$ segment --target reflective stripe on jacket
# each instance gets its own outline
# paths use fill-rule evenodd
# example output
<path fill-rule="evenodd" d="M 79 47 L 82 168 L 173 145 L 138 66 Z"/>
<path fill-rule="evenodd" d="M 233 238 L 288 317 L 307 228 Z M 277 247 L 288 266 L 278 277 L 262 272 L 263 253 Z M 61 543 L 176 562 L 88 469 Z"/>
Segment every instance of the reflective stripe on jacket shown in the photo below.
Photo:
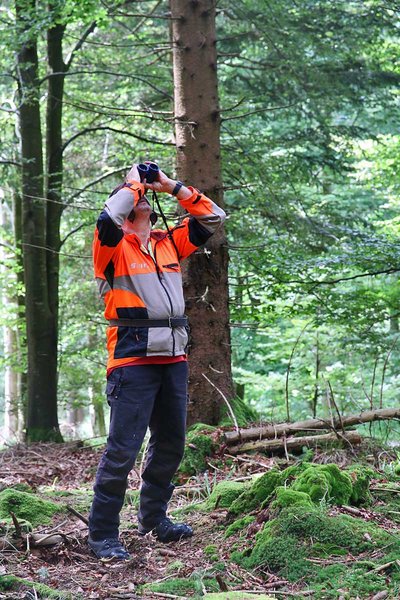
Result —
<path fill-rule="evenodd" d="M 163 319 L 184 314 L 185 305 L 183 295 L 180 261 L 190 255 L 214 233 L 226 216 L 224 211 L 204 195 L 191 187 L 192 196 L 184 200 L 178 200 L 181 205 L 191 216 L 184 219 L 181 224 L 171 229 L 173 243 L 166 231 L 155 230 L 150 233 L 150 251 L 142 245 L 140 239 L 133 233 L 128 235 L 123 233 L 121 226 L 144 192 L 143 184 L 131 181 L 130 188 L 123 188 L 107 200 L 105 208 L 98 218 L 93 245 L 94 271 L 100 294 L 105 304 L 105 316 L 107 320 L 119 318 L 139 319 Z M 177 356 L 185 354 L 187 335 L 185 327 L 169 328 L 140 328 L 119 326 L 107 328 L 108 369 L 131 362 L 133 357 L 154 356 Z"/>

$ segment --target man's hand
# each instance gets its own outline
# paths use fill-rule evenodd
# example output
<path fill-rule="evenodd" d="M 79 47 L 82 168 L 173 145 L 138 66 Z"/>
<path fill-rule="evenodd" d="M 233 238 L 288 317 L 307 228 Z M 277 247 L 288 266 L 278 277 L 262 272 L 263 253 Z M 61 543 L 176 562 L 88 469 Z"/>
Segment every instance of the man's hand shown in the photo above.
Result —
<path fill-rule="evenodd" d="M 145 179 L 143 181 L 144 186 L 156 192 L 161 192 L 170 193 L 173 191 L 176 182 L 168 177 L 163 171 L 159 170 L 158 173 L 158 179 L 152 183 L 147 183 Z"/>

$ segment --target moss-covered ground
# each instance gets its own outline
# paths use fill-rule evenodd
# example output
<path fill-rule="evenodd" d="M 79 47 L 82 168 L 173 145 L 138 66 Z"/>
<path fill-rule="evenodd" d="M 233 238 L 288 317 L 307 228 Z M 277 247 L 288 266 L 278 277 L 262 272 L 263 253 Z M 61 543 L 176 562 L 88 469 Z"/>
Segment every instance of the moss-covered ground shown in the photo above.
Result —
<path fill-rule="evenodd" d="M 33 448 L 13 450 L 13 464 L 0 487 L 0 599 L 47 598 L 90 600 L 153 598 L 203 598 L 211 600 L 264 600 L 306 597 L 318 600 L 370 600 L 385 597 L 389 600 L 400 599 L 400 475 L 399 462 L 395 453 L 384 453 L 385 462 L 379 463 L 380 452 L 366 452 L 355 459 L 351 454 L 309 454 L 289 461 L 260 455 L 224 460 L 224 456 L 213 456 L 213 431 L 198 425 L 189 439 L 191 458 L 184 465 L 171 505 L 172 517 L 189 522 L 194 527 L 195 537 L 175 544 L 163 545 L 150 536 L 138 537 L 136 526 L 139 479 L 135 470 L 131 475 L 125 504 L 121 514 L 122 538 L 133 558 L 127 563 L 106 565 L 98 562 L 87 549 L 87 528 L 84 522 L 67 510 L 67 504 L 87 518 L 92 496 L 92 483 L 102 449 L 78 449 L 52 444 L 34 447 L 35 454 L 43 457 L 31 471 L 24 466 Z M 56 546 L 34 546 L 34 535 L 62 534 L 63 541 Z M 18 539 L 10 513 L 14 513 L 21 526 L 30 521 Z M 201 449 L 197 436 L 211 437 L 211 444 Z"/>

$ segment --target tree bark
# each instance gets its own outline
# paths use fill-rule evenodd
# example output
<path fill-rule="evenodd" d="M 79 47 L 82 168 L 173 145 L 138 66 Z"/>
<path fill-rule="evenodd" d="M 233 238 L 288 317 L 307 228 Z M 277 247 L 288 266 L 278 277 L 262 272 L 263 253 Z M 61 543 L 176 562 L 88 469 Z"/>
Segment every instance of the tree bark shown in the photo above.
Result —
<path fill-rule="evenodd" d="M 290 450 L 300 450 L 305 446 L 310 448 L 332 444 L 343 445 L 347 445 L 360 444 L 362 439 L 359 433 L 355 431 L 351 431 L 338 435 L 334 433 L 298 437 L 282 438 L 274 440 L 262 440 L 244 443 L 229 449 L 229 453 L 234 455 L 240 453 L 255 451 L 272 452 Z"/>
<path fill-rule="evenodd" d="M 39 94 L 37 44 L 36 35 L 32 26 L 32 16 L 36 11 L 35 0 L 16 0 L 16 15 L 21 41 L 17 55 L 20 102 L 19 123 L 21 142 L 22 170 L 22 229 L 28 355 L 28 417 L 26 437 L 28 441 L 42 440 L 60 440 L 57 410 L 57 371 L 54 367 L 57 355 L 57 333 L 54 324 L 54 317 L 49 305 L 49 291 L 47 275 L 46 226 L 46 204 L 44 200 L 44 182 Z"/>
<path fill-rule="evenodd" d="M 48 200 L 46 218 L 46 236 L 47 246 L 50 250 L 47 254 L 47 263 L 49 304 L 54 320 L 54 326 L 58 337 L 59 280 L 60 225 L 63 208 L 61 203 L 62 197 L 63 164 L 62 145 L 62 115 L 64 84 L 66 68 L 63 60 L 62 49 L 62 42 L 65 29 L 64 25 L 57 24 L 47 30 L 47 55 L 50 72 L 58 74 L 48 78 L 48 96 L 46 118 L 46 142 L 47 176 L 46 196 Z M 49 6 L 49 13 L 56 10 L 51 2 Z"/>
<path fill-rule="evenodd" d="M 17 251 L 16 261 L 18 266 L 16 277 L 17 283 L 19 289 L 24 289 L 23 257 L 22 232 L 22 204 L 20 192 L 13 191 L 13 229 L 15 244 Z M 20 428 L 21 432 L 26 430 L 27 418 L 27 373 L 25 368 L 18 373 L 18 396 L 21 408 L 21 419 Z M 27 353 L 25 329 L 19 327 L 16 332 L 17 336 L 17 358 L 19 366 L 24 366 L 26 361 L 26 353 Z M 19 319 L 25 319 L 25 296 L 19 292 L 16 296 L 16 300 L 18 308 L 18 315 Z"/>
<path fill-rule="evenodd" d="M 400 408 L 388 408 L 365 411 L 359 414 L 346 416 L 331 421 L 320 419 L 311 419 L 290 423 L 282 423 L 274 425 L 244 429 L 238 431 L 228 431 L 223 434 L 224 441 L 229 445 L 254 439 L 263 439 L 274 438 L 293 433 L 303 431 L 330 429 L 333 427 L 337 430 L 348 427 L 352 427 L 359 424 L 381 420 L 400 419 Z"/>
<path fill-rule="evenodd" d="M 20 422 L 19 417 L 20 413 L 19 396 L 19 373 L 16 367 L 19 363 L 17 360 L 18 355 L 17 336 L 17 329 L 15 324 L 17 304 L 16 301 L 16 274 L 10 271 L 6 265 L 9 258 L 7 251 L 7 243 L 10 241 L 5 237 L 5 242 L 0 245 L 0 275 L 3 283 L 2 290 L 2 299 L 3 305 L 11 308 L 11 323 L 7 321 L 3 327 L 4 382 L 4 425 L 2 433 L 4 439 L 8 440 L 19 441 L 20 427 Z M 4 200 L 0 205 L 0 232 L 11 230 L 11 219 L 9 215 L 11 211 Z"/>
<path fill-rule="evenodd" d="M 214 0 L 170 0 L 172 31 L 176 144 L 177 148 L 177 170 L 178 178 L 197 187 L 223 208 L 223 202 L 220 147 L 220 116 L 217 81 L 217 63 Z M 220 417 L 221 395 L 203 376 L 203 372 L 227 398 L 233 397 L 228 298 L 228 254 L 224 230 L 220 229 L 207 244 L 207 249 L 198 250 L 189 260 L 184 270 L 184 287 L 187 311 L 190 320 L 192 335 L 189 388 L 190 398 L 188 419 L 189 423 L 200 421 L 216 425 Z"/>

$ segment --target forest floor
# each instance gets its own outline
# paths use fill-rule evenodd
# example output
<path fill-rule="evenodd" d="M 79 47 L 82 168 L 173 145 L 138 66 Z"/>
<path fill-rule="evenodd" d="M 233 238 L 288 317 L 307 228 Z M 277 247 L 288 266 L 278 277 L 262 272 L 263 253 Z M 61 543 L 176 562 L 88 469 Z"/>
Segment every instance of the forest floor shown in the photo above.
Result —
<path fill-rule="evenodd" d="M 33 600 L 37 598 L 116 600 L 143 598 L 196 598 L 246 599 L 251 591 L 257 598 L 336 598 L 342 600 L 378 600 L 400 598 L 400 478 L 396 473 L 397 458 L 394 452 L 368 447 L 356 452 L 341 450 L 314 453 L 312 461 L 320 464 L 337 463 L 341 470 L 356 462 L 372 466 L 375 476 L 368 482 L 373 495 L 367 507 L 348 507 L 333 505 L 324 509 L 331 520 L 342 517 L 361 533 L 366 545 L 355 552 L 350 544 L 344 550 L 332 539 L 331 550 L 322 552 L 316 532 L 293 553 L 297 533 L 291 530 L 283 541 L 288 554 L 286 558 L 271 556 L 271 548 L 266 546 L 266 559 L 253 568 L 246 567 L 246 561 L 235 560 L 232 554 L 248 547 L 247 555 L 258 546 L 262 527 L 277 514 L 259 506 L 248 511 L 253 515 L 244 529 L 226 537 L 226 529 L 232 522 L 228 508 L 217 500 L 206 509 L 204 503 L 218 482 L 229 481 L 244 484 L 276 467 L 281 470 L 300 462 L 295 456 L 289 460 L 258 455 L 247 455 L 227 460 L 209 460 L 209 471 L 184 480 L 176 487 L 170 509 L 172 516 L 188 522 L 196 532 L 193 538 L 172 544 L 158 543 L 151 534 L 141 538 L 136 531 L 137 490 L 139 486 L 139 473 L 132 471 L 126 500 L 121 516 L 121 537 L 132 557 L 128 562 L 103 564 L 92 555 L 87 546 L 87 525 L 66 508 L 67 503 L 87 518 L 92 494 L 92 485 L 102 448 L 73 443 L 17 445 L 0 452 L 0 499 L 5 490 L 28 491 L 38 497 L 59 503 L 61 511 L 54 514 L 47 525 L 34 525 L 33 533 L 60 535 L 58 545 L 36 547 L 31 534 L 15 533 L 15 524 L 0 516 L 0 598 Z M 313 567 L 309 579 L 300 568 L 298 578 L 292 568 L 306 544 L 320 549 L 305 559 Z M 291 519 L 300 522 L 303 517 L 292 513 Z"/>

